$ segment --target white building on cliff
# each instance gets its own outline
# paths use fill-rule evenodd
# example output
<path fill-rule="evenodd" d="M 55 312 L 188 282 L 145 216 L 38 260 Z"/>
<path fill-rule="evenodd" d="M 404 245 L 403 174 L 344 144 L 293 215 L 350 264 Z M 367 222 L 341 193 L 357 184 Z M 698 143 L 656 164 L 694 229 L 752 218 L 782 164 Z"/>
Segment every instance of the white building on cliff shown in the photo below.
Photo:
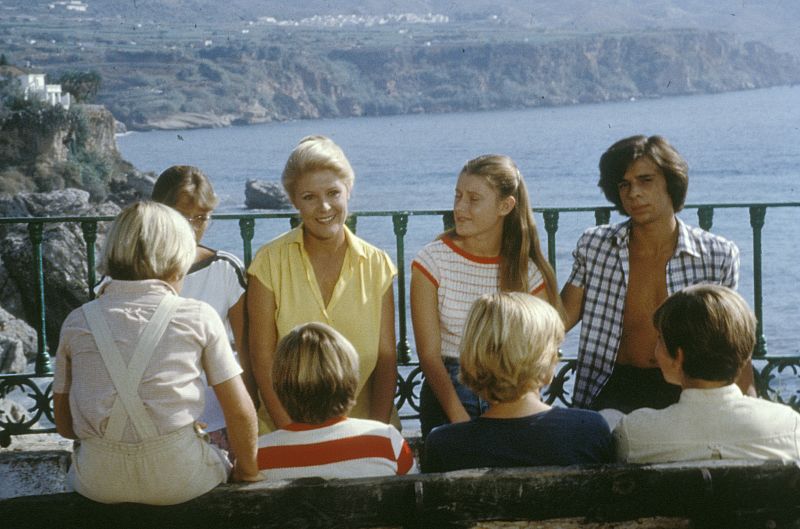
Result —
<path fill-rule="evenodd" d="M 67 109 L 71 106 L 71 95 L 67 92 L 62 92 L 62 88 L 60 84 L 45 84 L 45 73 L 25 73 L 17 77 L 23 92 L 25 99 L 35 98 L 48 103 L 53 106 L 60 105 Z"/>

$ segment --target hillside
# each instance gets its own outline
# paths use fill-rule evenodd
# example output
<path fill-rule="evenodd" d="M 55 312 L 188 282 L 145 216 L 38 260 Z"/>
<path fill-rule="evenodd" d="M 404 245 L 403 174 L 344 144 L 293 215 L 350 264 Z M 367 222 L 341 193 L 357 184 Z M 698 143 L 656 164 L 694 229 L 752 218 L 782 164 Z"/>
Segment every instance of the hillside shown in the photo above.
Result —
<path fill-rule="evenodd" d="M 524 17 L 525 3 L 508 0 L 494 6 L 480 0 L 455 5 L 437 1 L 402 4 L 421 15 L 393 17 L 372 14 L 400 8 L 400 3 L 374 0 L 359 5 L 357 17 L 338 16 L 357 4 L 312 1 L 290 9 L 278 2 L 235 0 L 223 4 L 201 0 L 114 2 L 102 0 L 84 2 L 85 12 L 66 11 L 64 4 L 1 0 L 7 17 L 0 19 L 1 50 L 15 64 L 27 64 L 56 78 L 66 71 L 98 71 L 104 81 L 97 99 L 130 129 L 169 129 L 256 123 L 288 119 L 501 109 L 728 91 L 800 82 L 800 58 L 734 32 L 708 30 L 712 21 L 720 22 L 722 8 L 702 7 L 697 0 L 644 1 L 625 16 L 618 16 L 631 2 L 615 0 L 601 10 L 585 0 L 565 0 L 560 12 L 553 1 L 544 0 Z M 744 6 L 725 17 L 766 23 L 748 26 L 751 32 L 770 27 L 780 36 L 781 16 L 800 15 L 800 7 L 776 0 L 773 12 Z M 666 29 L 682 23 L 697 29 Z M 318 16 L 302 19 L 315 9 Z"/>

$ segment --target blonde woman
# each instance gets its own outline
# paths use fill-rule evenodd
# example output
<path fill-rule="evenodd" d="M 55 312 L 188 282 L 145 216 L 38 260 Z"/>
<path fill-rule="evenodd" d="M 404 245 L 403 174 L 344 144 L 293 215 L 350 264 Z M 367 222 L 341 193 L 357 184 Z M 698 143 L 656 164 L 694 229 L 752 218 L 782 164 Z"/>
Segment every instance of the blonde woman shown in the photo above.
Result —
<path fill-rule="evenodd" d="M 230 478 L 239 481 L 259 480 L 256 458 L 256 415 L 218 314 L 206 303 L 177 296 L 195 253 L 195 241 L 189 223 L 172 208 L 151 202 L 138 202 L 125 209 L 116 219 L 108 236 L 100 268 L 111 279 L 102 286 L 98 298 L 73 311 L 62 325 L 53 387 L 56 429 L 65 437 L 82 441 L 74 452 L 68 481 L 78 493 L 102 503 L 133 502 L 151 504 L 176 504 L 199 496 L 227 479 L 230 466 L 224 453 L 206 442 L 196 424 L 204 408 L 204 375 L 215 392 L 223 411 L 232 447 L 238 455 Z"/>
<path fill-rule="evenodd" d="M 423 467 L 424 472 L 440 472 L 467 468 L 566 465 L 609 462 L 613 456 L 611 437 L 608 425 L 600 414 L 593 411 L 563 408 L 552 408 L 540 400 L 540 389 L 551 381 L 558 358 L 558 349 L 564 337 L 564 328 L 560 314 L 547 303 L 528 294 L 513 292 L 484 295 L 477 300 L 469 313 L 461 349 L 461 380 L 491 406 L 484 414 L 466 423 L 443 425 L 433 430 L 426 439 Z"/>
<path fill-rule="evenodd" d="M 462 422 L 478 416 L 488 408 L 488 403 L 481 399 L 458 381 L 458 348 L 470 306 L 480 295 L 502 291 L 517 291 L 531 293 L 548 301 L 560 310 L 561 306 L 554 273 L 542 252 L 523 177 L 511 158 L 501 155 L 484 155 L 469 161 L 461 170 L 456 186 L 453 210 L 455 227 L 424 247 L 412 263 L 411 294 L 411 313 L 418 355 L 425 378 L 421 391 L 420 404 L 422 435 L 426 435 L 433 427 L 450 422 Z"/>
<path fill-rule="evenodd" d="M 356 401 L 350 416 L 388 422 L 393 413 L 393 400 L 396 384 L 393 279 L 397 271 L 386 253 L 357 237 L 347 228 L 348 204 L 354 181 L 354 173 L 342 149 L 327 137 L 312 136 L 302 139 L 288 159 L 282 175 L 282 183 L 302 222 L 300 226 L 264 245 L 258 252 L 249 269 L 247 300 L 249 323 L 250 351 L 254 373 L 266 410 L 260 433 L 287 426 L 292 420 L 273 390 L 272 367 L 277 342 L 299 324 L 316 321 L 330 325 L 352 343 L 359 355 L 359 375 Z"/>

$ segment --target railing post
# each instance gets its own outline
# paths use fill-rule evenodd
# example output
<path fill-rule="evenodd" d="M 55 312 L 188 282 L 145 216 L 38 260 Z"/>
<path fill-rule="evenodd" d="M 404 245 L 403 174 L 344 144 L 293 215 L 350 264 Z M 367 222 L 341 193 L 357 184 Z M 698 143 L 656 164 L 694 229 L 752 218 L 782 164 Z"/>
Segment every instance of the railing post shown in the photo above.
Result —
<path fill-rule="evenodd" d="M 97 238 L 97 221 L 93 220 L 81 221 L 81 227 L 83 236 L 87 249 L 87 270 L 88 296 L 91 301 L 95 298 L 94 288 L 96 281 L 96 258 L 95 245 Z"/>
<path fill-rule="evenodd" d="M 610 221 L 611 209 L 607 207 L 600 208 L 596 208 L 594 212 L 596 225 L 609 224 Z"/>
<path fill-rule="evenodd" d="M 442 215 L 443 226 L 445 231 L 451 230 L 455 227 L 455 223 L 453 211 L 448 211 Z"/>
<path fill-rule="evenodd" d="M 700 206 L 697 211 L 698 221 L 700 226 L 703 230 L 710 231 L 712 227 L 713 223 L 714 210 L 713 207 L 707 206 Z"/>
<path fill-rule="evenodd" d="M 357 216 L 355 215 L 349 215 L 345 222 L 345 223 L 354 235 L 355 234 L 357 230 Z"/>
<path fill-rule="evenodd" d="M 555 210 L 545 210 L 543 213 L 545 223 L 545 227 L 548 237 L 548 260 L 554 271 L 556 267 L 556 233 L 558 229 L 559 211 Z"/>
<path fill-rule="evenodd" d="M 754 286 L 754 311 L 757 318 L 757 341 L 754 353 L 754 357 L 764 357 L 767 353 L 766 341 L 763 331 L 762 285 L 762 243 L 761 239 L 762 231 L 765 222 L 766 206 L 751 206 L 749 210 L 750 212 L 750 223 L 753 230 L 753 264 Z"/>
<path fill-rule="evenodd" d="M 243 252 L 245 268 L 246 270 L 248 268 L 252 260 L 252 241 L 254 237 L 254 233 L 255 219 L 251 218 L 240 218 L 239 221 L 240 235 L 243 242 Z"/>
<path fill-rule="evenodd" d="M 33 249 L 33 257 L 36 276 L 36 297 L 39 320 L 37 327 L 37 354 L 35 362 L 35 375 L 41 375 L 50 374 L 52 371 L 49 355 L 47 351 L 46 334 L 46 319 L 44 294 L 45 290 L 43 268 L 42 244 L 44 223 L 32 222 L 27 224 L 29 236 Z"/>
<path fill-rule="evenodd" d="M 393 214 L 392 219 L 393 221 L 394 233 L 396 237 L 397 258 L 397 266 L 399 275 L 397 287 L 398 297 L 399 339 L 397 345 L 397 356 L 398 362 L 402 364 L 410 362 L 410 347 L 407 338 L 406 303 L 406 290 L 404 256 L 404 238 L 407 232 L 408 218 L 408 214 Z"/>

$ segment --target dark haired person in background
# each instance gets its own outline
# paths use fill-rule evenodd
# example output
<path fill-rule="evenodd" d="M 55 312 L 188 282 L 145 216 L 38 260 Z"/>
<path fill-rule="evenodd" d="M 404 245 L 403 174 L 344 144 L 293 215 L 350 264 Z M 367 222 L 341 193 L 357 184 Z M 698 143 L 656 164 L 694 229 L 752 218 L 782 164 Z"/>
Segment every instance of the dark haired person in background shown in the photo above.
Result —
<path fill-rule="evenodd" d="M 577 243 L 572 272 L 561 293 L 568 330 L 582 320 L 573 402 L 575 406 L 597 410 L 612 409 L 625 413 L 644 407 L 661 409 L 677 401 L 681 388 L 664 380 L 654 354 L 658 336 L 652 322 L 654 310 L 670 295 L 690 285 L 706 282 L 737 288 L 740 252 L 733 242 L 682 222 L 676 215 L 683 207 L 688 186 L 688 167 L 684 159 L 663 137 L 638 135 L 623 139 L 612 145 L 601 157 L 599 184 L 608 200 L 629 219 L 619 224 L 597 226 L 587 229 Z M 744 391 L 752 391 L 752 369 L 748 364 L 738 382 Z"/>

